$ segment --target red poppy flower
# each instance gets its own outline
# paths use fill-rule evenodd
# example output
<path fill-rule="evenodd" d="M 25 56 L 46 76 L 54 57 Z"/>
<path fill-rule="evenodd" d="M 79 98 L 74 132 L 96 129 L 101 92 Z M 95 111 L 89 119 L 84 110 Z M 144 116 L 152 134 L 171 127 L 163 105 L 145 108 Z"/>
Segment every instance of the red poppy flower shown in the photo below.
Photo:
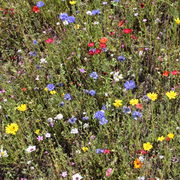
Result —
<path fill-rule="evenodd" d="M 140 6 L 142 8 L 146 7 L 145 6 L 144 3 L 141 3 Z"/>
<path fill-rule="evenodd" d="M 133 39 L 135 39 L 135 40 L 139 38 L 134 35 L 129 36 Z"/>
<path fill-rule="evenodd" d="M 170 73 L 173 75 L 177 75 L 178 73 L 179 72 L 175 70 Z"/>
<path fill-rule="evenodd" d="M 165 138 L 166 141 L 170 141 L 171 139 L 168 137 Z"/>
<path fill-rule="evenodd" d="M 88 54 L 90 55 L 94 55 L 96 53 L 93 51 L 89 51 Z"/>
<path fill-rule="evenodd" d="M 138 150 L 137 153 L 140 154 L 144 154 L 142 155 L 149 153 L 147 151 L 143 150 Z"/>
<path fill-rule="evenodd" d="M 115 35 L 115 32 L 111 32 L 109 33 L 111 36 Z"/>
<path fill-rule="evenodd" d="M 96 44 L 93 42 L 89 43 L 88 42 L 88 47 L 92 47 Z"/>
<path fill-rule="evenodd" d="M 164 71 L 162 75 L 166 77 L 169 75 L 169 71 Z"/>
<path fill-rule="evenodd" d="M 123 32 L 126 34 L 132 33 L 133 30 L 131 29 L 123 29 Z"/>
<path fill-rule="evenodd" d="M 104 43 L 100 43 L 99 47 L 102 48 L 106 48 L 107 45 Z"/>
<path fill-rule="evenodd" d="M 38 13 L 40 12 L 40 9 L 36 6 L 35 5 L 32 9 L 33 12 Z"/>
<path fill-rule="evenodd" d="M 95 52 L 95 54 L 100 54 L 102 50 L 100 49 L 96 49 Z"/>
<path fill-rule="evenodd" d="M 52 38 L 50 38 L 44 41 L 49 44 L 50 44 L 54 42 L 54 39 Z"/>
<path fill-rule="evenodd" d="M 106 149 L 102 152 L 105 154 L 109 154 L 110 152 L 110 150 Z"/>
<path fill-rule="evenodd" d="M 124 25 L 125 21 L 126 20 L 121 20 L 118 24 L 119 27 L 122 27 Z"/>

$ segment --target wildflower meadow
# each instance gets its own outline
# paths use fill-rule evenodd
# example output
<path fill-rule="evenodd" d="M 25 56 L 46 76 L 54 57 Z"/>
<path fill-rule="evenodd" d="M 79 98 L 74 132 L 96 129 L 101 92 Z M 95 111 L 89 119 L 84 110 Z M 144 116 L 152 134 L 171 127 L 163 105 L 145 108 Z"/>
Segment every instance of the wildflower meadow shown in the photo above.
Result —
<path fill-rule="evenodd" d="M 180 95 L 180 1 L 175 0 L 54 0 L 0 0 L 0 180 L 114 180 L 180 180 L 179 158 L 180 148 L 179 143 Z"/>

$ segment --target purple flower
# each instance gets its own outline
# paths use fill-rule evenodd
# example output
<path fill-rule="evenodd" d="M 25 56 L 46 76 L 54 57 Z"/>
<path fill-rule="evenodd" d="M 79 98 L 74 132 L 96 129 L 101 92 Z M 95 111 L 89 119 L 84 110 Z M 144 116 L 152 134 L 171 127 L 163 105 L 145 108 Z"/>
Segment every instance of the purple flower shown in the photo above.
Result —
<path fill-rule="evenodd" d="M 92 72 L 90 75 L 90 77 L 94 79 L 94 80 L 98 79 L 99 76 L 98 76 L 97 72 Z"/>
<path fill-rule="evenodd" d="M 125 61 L 127 59 L 123 56 L 118 56 L 117 59 L 119 61 Z"/>
<path fill-rule="evenodd" d="M 75 117 L 73 117 L 69 119 L 68 122 L 72 124 L 74 124 L 76 122 L 77 118 Z"/>
<path fill-rule="evenodd" d="M 42 141 L 43 140 L 43 136 L 38 136 L 37 139 L 38 141 Z"/>
<path fill-rule="evenodd" d="M 124 86 L 126 89 L 127 90 L 134 89 L 136 86 L 135 82 L 132 80 L 128 81 L 127 80 L 124 84 Z"/>
<path fill-rule="evenodd" d="M 37 2 L 36 6 L 40 8 L 44 6 L 45 5 L 43 1 L 38 1 L 40 2 Z"/>
<path fill-rule="evenodd" d="M 78 70 L 82 73 L 85 73 L 86 72 L 85 69 L 82 68 Z"/>
<path fill-rule="evenodd" d="M 68 93 L 64 95 L 64 99 L 67 100 L 71 100 L 72 98 L 70 94 Z"/>
<path fill-rule="evenodd" d="M 55 87 L 54 84 L 48 84 L 47 87 L 48 90 L 50 91 L 54 90 Z"/>
<path fill-rule="evenodd" d="M 136 121 L 137 119 L 142 117 L 142 113 L 141 113 L 137 111 L 133 111 L 132 114 L 132 116 Z"/>
<path fill-rule="evenodd" d="M 92 15 L 95 15 L 100 14 L 100 10 L 98 8 L 97 10 L 93 10 L 91 11 Z"/>
<path fill-rule="evenodd" d="M 68 14 L 66 13 L 61 13 L 59 16 L 59 18 L 63 21 L 67 20 L 68 16 Z"/>

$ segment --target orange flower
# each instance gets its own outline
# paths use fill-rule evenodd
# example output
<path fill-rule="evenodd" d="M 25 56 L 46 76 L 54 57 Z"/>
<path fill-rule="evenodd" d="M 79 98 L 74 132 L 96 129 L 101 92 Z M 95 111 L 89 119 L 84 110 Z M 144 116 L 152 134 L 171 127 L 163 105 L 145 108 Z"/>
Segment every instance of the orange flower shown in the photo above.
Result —
<path fill-rule="evenodd" d="M 119 27 L 122 27 L 124 25 L 125 21 L 126 20 L 121 20 L 118 24 Z"/>
<path fill-rule="evenodd" d="M 134 164 L 134 168 L 141 168 L 143 164 L 139 159 L 135 159 Z"/>
<path fill-rule="evenodd" d="M 102 37 L 99 41 L 101 42 L 99 43 L 104 43 L 104 44 L 109 40 L 105 37 Z"/>
<path fill-rule="evenodd" d="M 21 89 L 24 93 L 27 89 L 28 88 L 21 88 Z"/>
<path fill-rule="evenodd" d="M 169 71 L 164 71 L 162 75 L 167 77 L 169 75 Z"/>

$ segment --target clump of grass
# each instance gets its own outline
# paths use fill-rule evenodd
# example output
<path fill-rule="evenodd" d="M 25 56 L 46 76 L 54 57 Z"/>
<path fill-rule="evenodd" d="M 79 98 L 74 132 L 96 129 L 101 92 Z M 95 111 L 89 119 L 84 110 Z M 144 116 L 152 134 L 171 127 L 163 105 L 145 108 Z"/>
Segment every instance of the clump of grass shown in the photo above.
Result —
<path fill-rule="evenodd" d="M 178 1 L 128 1 L 122 0 L 118 2 L 114 0 L 105 2 L 99 1 L 46 1 L 40 2 L 28 0 L 19 1 L 14 0 L 1 2 L 0 16 L 1 20 L 0 27 L 0 60 L 1 64 L 0 87 L 1 138 L 0 147 L 0 179 L 73 179 L 77 177 L 85 179 L 135 179 L 178 179 L 178 134 L 179 126 L 178 121 L 180 116 L 179 105 L 179 40 Z"/>

